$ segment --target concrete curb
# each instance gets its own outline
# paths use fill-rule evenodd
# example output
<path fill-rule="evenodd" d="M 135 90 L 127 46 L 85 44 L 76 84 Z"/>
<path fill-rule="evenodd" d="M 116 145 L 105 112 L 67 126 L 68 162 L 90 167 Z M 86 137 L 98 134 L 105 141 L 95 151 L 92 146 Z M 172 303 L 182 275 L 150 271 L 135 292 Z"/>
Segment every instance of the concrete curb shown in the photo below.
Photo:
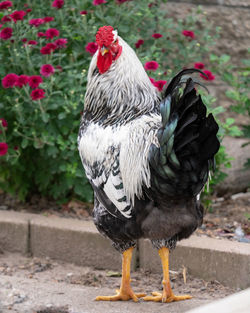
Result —
<path fill-rule="evenodd" d="M 58 259 L 76 264 L 76 265 L 93 266 L 97 269 L 111 268 L 114 270 L 121 270 L 121 255 L 111 246 L 109 241 L 98 233 L 93 223 L 87 221 L 83 221 L 61 218 L 49 218 L 37 215 L 30 220 L 30 246 L 32 255 L 40 257 L 48 256 L 54 259 Z"/>
<path fill-rule="evenodd" d="M 18 252 L 23 254 L 30 253 L 35 256 L 42 257 L 47 256 L 51 258 L 86 266 L 92 266 L 98 269 L 102 269 L 121 270 L 121 256 L 111 245 L 109 240 L 101 236 L 96 229 L 92 221 L 82 221 L 71 219 L 52 217 L 46 217 L 35 214 L 29 214 L 7 211 L 0 211 L 0 248 L 7 251 L 14 252 Z M 199 237 L 195 235 L 188 239 L 181 241 L 176 249 L 171 255 L 170 265 L 172 269 L 179 269 L 183 264 L 192 275 L 207 280 L 217 280 L 227 286 L 239 288 L 246 288 L 250 286 L 250 245 L 243 243 L 233 242 L 226 240 L 218 240 L 205 237 Z M 136 269 L 136 259 L 139 259 L 139 266 L 144 269 L 154 272 L 161 272 L 161 266 L 157 251 L 153 249 L 149 240 L 139 240 L 138 252 L 135 251 L 133 260 L 132 269 Z"/>
<path fill-rule="evenodd" d="M 212 312 L 217 313 L 215 312 L 224 313 L 249 313 L 250 307 L 250 288 L 248 288 L 248 289 L 232 295 L 225 298 L 197 308 L 190 310 L 185 313 L 210 313 Z"/>
<path fill-rule="evenodd" d="M 12 252 L 18 252 L 23 254 L 28 252 L 29 248 L 29 214 L 24 214 L 8 211 L 9 212 L 0 211 L 0 249 L 5 250 Z"/>
<path fill-rule="evenodd" d="M 250 286 L 250 245 L 226 240 L 221 240 L 205 237 L 199 237 L 194 235 L 187 239 L 179 242 L 176 249 L 171 253 L 170 260 L 170 265 L 171 269 L 176 270 L 184 266 L 186 267 L 189 273 L 196 277 L 202 278 L 206 280 L 216 280 L 227 286 L 237 288 L 246 288 Z M 140 240 L 139 245 L 139 253 L 140 267 L 141 267 L 152 272 L 161 272 L 161 265 L 159 257 L 156 250 L 152 248 L 151 244 L 149 240 Z"/>

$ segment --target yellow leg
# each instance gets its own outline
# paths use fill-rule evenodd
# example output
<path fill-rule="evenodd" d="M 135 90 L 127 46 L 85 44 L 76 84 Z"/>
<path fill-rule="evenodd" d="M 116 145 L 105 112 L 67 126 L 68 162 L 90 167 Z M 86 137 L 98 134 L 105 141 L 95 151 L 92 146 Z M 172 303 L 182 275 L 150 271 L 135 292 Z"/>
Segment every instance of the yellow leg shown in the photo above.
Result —
<path fill-rule="evenodd" d="M 143 298 L 146 301 L 165 302 L 169 303 L 170 302 L 184 300 L 193 298 L 189 295 L 187 295 L 175 296 L 172 290 L 170 285 L 169 270 L 169 249 L 165 247 L 162 247 L 158 252 L 161 259 L 163 271 L 163 282 L 162 280 L 163 286 L 163 291 L 162 293 L 156 292 L 152 292 L 152 296 L 147 296 Z"/>
<path fill-rule="evenodd" d="M 125 301 L 131 299 L 136 302 L 138 302 L 138 298 L 143 297 L 147 294 L 142 293 L 140 294 L 135 294 L 132 289 L 130 285 L 130 269 L 131 261 L 132 257 L 133 247 L 132 247 L 127 250 L 123 252 L 122 271 L 122 277 L 120 289 L 116 291 L 117 294 L 113 296 L 99 296 L 94 300 L 101 301 L 114 301 L 123 300 Z"/>

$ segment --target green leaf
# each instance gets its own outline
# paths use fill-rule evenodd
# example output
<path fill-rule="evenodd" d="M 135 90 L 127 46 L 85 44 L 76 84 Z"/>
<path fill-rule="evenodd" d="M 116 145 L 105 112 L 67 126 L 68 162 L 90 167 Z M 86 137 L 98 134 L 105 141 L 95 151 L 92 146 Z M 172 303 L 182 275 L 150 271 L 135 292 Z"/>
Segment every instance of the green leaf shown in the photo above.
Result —
<path fill-rule="evenodd" d="M 122 276 L 121 272 L 109 271 L 106 273 L 107 278 L 108 277 L 121 277 Z"/>
<path fill-rule="evenodd" d="M 29 142 L 28 141 L 26 138 L 24 138 L 21 143 L 22 150 L 23 149 L 25 149 L 28 145 Z"/>
<path fill-rule="evenodd" d="M 241 136 L 242 136 L 242 132 L 236 125 L 231 127 L 230 127 L 229 131 L 229 135 L 234 137 Z"/>
<path fill-rule="evenodd" d="M 226 123 L 228 126 L 232 125 L 235 121 L 235 119 L 233 118 L 227 118 L 226 121 Z"/>
<path fill-rule="evenodd" d="M 67 114 L 65 113 L 67 112 L 62 112 L 58 114 L 58 119 L 61 120 L 65 118 Z"/>
<path fill-rule="evenodd" d="M 214 108 L 213 107 L 212 112 L 215 116 L 224 112 L 225 112 L 225 108 L 221 106 L 219 106 Z"/>
<path fill-rule="evenodd" d="M 120 25 L 119 28 L 120 31 L 124 33 L 128 32 L 129 31 L 129 27 L 126 25 Z"/>
<path fill-rule="evenodd" d="M 42 119 L 44 123 L 48 123 L 50 116 L 48 113 L 43 112 L 42 115 Z"/>
<path fill-rule="evenodd" d="M 210 61 L 213 62 L 217 61 L 218 60 L 218 56 L 214 54 L 210 54 Z"/>
<path fill-rule="evenodd" d="M 239 92 L 238 92 L 235 90 L 227 90 L 226 92 L 226 96 L 234 100 L 238 101 L 240 100 L 240 96 Z"/>
<path fill-rule="evenodd" d="M 231 58 L 229 55 L 223 54 L 220 58 L 220 64 L 223 64 L 229 62 Z"/>
<path fill-rule="evenodd" d="M 47 148 L 48 156 L 56 157 L 56 155 L 57 155 L 59 151 L 57 147 L 53 146 L 50 146 Z"/>
<path fill-rule="evenodd" d="M 247 66 L 250 67 L 250 59 L 246 59 L 242 60 L 242 63 Z"/>

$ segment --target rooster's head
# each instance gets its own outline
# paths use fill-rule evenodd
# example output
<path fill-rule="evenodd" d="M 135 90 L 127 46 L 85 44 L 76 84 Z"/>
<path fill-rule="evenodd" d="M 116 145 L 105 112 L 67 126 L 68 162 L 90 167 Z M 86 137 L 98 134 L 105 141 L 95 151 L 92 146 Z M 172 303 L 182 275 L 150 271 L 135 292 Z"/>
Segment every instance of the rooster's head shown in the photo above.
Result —
<path fill-rule="evenodd" d="M 121 54 L 122 50 L 122 46 L 120 44 L 119 46 L 119 41 L 117 31 L 114 30 L 112 26 L 102 26 L 104 27 L 100 27 L 96 35 L 96 42 L 98 46 L 97 65 L 98 68 L 100 73 L 101 74 L 105 73 L 110 67 L 113 61 L 117 60 L 118 58 Z"/>

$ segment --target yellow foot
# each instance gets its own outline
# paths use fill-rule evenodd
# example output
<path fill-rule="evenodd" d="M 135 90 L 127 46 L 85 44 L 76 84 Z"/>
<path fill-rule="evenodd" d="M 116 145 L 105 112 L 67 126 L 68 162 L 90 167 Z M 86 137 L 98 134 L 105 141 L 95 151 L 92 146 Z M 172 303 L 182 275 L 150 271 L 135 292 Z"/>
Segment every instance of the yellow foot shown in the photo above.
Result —
<path fill-rule="evenodd" d="M 152 292 L 152 296 L 147 296 L 143 298 L 143 300 L 148 301 L 160 302 L 169 303 L 174 301 L 178 301 L 190 299 L 193 297 L 189 295 L 187 295 L 175 296 L 172 292 L 169 297 L 164 291 L 163 293 L 157 292 Z"/>
<path fill-rule="evenodd" d="M 131 288 L 126 288 L 126 290 L 116 290 L 116 292 L 117 294 L 113 296 L 100 296 L 96 297 L 95 301 L 120 301 L 118 300 L 126 301 L 131 299 L 135 302 L 138 302 L 138 298 L 145 297 L 146 294 L 144 293 L 135 294 Z"/>

